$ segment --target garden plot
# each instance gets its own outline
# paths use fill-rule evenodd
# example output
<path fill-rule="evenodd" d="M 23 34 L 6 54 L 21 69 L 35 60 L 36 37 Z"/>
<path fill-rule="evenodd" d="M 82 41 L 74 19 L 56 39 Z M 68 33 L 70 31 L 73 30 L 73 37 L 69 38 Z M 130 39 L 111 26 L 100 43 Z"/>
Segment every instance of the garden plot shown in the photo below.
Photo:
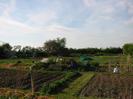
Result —
<path fill-rule="evenodd" d="M 120 74 L 97 74 L 92 80 L 88 82 L 88 83 L 83 89 L 80 94 L 82 96 L 93 96 L 106 98 L 125 99 L 133 99 L 133 75 L 131 74 L 132 75 L 122 74 L 124 75 Z"/>
<path fill-rule="evenodd" d="M 26 71 L 17 70 L 1 69 L 0 70 L 0 88 L 10 88 L 25 89 L 31 89 L 31 82 L 30 73 Z M 34 86 L 36 91 L 38 91 L 44 83 L 49 83 L 53 81 L 58 80 L 63 78 L 65 74 L 61 72 L 45 72 L 37 71 L 33 71 L 32 76 L 33 76 Z"/>

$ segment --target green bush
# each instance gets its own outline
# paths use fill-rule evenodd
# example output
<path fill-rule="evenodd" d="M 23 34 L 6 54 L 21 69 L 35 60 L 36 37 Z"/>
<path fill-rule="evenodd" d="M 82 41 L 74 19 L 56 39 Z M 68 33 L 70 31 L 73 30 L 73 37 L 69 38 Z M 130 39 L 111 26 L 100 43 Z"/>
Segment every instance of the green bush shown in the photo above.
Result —
<path fill-rule="evenodd" d="M 92 61 L 92 62 L 89 63 L 90 67 L 91 72 L 92 71 L 96 71 L 99 67 L 99 63 L 97 62 Z"/>
<path fill-rule="evenodd" d="M 34 69 L 39 70 L 40 69 L 44 69 L 48 68 L 49 64 L 50 63 L 37 62 L 39 63 L 35 63 L 34 68 Z"/>
<path fill-rule="evenodd" d="M 66 60 L 61 63 L 56 63 L 52 60 L 54 60 L 52 57 L 48 63 L 39 62 L 35 64 L 34 69 L 39 70 L 43 69 L 41 70 L 55 71 L 67 71 L 65 70 L 69 71 L 67 70 L 72 71 L 78 71 L 76 70 L 81 71 L 94 71 L 98 69 L 99 67 L 99 63 L 92 61 L 84 61 L 84 63 L 82 62 L 76 62 L 76 61 L 72 59 Z"/>
<path fill-rule="evenodd" d="M 55 64 L 56 63 L 54 58 L 49 58 L 48 63 L 51 64 Z"/>

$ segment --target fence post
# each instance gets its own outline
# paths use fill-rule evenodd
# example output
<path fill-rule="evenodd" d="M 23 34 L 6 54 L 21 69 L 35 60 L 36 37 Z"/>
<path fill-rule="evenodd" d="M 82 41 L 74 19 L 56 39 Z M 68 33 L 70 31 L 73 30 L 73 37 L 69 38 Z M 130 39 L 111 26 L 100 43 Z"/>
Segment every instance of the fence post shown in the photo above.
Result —
<path fill-rule="evenodd" d="M 32 66 L 30 66 L 30 80 L 31 80 L 31 91 L 32 91 L 32 95 L 34 95 L 35 92 L 35 89 L 34 89 L 34 80 L 33 80 L 33 75 L 32 75 L 32 72 L 33 72 L 33 66 L 34 66 L 34 64 Z M 34 63 L 34 62 L 33 62 Z"/>

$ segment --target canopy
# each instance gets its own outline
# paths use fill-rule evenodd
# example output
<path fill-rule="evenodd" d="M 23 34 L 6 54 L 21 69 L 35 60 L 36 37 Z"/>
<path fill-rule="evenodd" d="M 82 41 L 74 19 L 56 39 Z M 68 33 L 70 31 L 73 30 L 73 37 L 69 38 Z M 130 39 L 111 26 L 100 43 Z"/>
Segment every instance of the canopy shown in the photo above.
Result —
<path fill-rule="evenodd" d="M 89 56 L 87 55 L 84 55 L 80 56 L 80 61 L 82 62 L 91 60 L 93 59 Z"/>

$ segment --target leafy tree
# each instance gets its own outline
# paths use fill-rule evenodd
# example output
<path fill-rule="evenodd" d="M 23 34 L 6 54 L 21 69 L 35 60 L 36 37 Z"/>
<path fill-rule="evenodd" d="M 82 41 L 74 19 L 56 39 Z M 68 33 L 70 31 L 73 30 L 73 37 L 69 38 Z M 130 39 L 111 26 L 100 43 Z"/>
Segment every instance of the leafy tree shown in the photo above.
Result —
<path fill-rule="evenodd" d="M 122 53 L 122 49 L 118 47 L 119 48 L 113 47 L 109 47 L 111 48 L 101 49 L 104 54 L 121 54 Z"/>
<path fill-rule="evenodd" d="M 129 43 L 131 44 L 125 44 L 123 47 L 123 53 L 126 55 L 132 55 L 133 57 L 133 43 Z"/>
<path fill-rule="evenodd" d="M 13 51 L 17 51 L 16 52 L 21 50 L 22 46 L 20 45 L 15 45 L 17 46 L 13 46 Z"/>
<path fill-rule="evenodd" d="M 69 53 L 72 55 L 70 56 L 74 56 L 78 55 L 79 56 L 83 54 L 96 55 L 107 55 L 118 54 L 122 54 L 122 49 L 120 48 L 111 47 L 109 48 L 103 48 L 105 49 L 99 48 L 86 48 L 78 49 L 74 49 L 70 48 L 69 51 Z"/>
<path fill-rule="evenodd" d="M 12 53 L 11 49 L 12 51 L 12 47 L 7 43 L 5 45 L 4 43 L 1 47 L 0 45 L 0 58 L 7 58 L 11 57 Z"/>
<path fill-rule="evenodd" d="M 67 51 L 67 49 L 65 47 L 66 43 L 66 39 L 64 38 L 57 38 L 57 39 L 46 41 L 44 44 L 44 49 L 48 54 L 53 55 L 64 55 Z"/>

